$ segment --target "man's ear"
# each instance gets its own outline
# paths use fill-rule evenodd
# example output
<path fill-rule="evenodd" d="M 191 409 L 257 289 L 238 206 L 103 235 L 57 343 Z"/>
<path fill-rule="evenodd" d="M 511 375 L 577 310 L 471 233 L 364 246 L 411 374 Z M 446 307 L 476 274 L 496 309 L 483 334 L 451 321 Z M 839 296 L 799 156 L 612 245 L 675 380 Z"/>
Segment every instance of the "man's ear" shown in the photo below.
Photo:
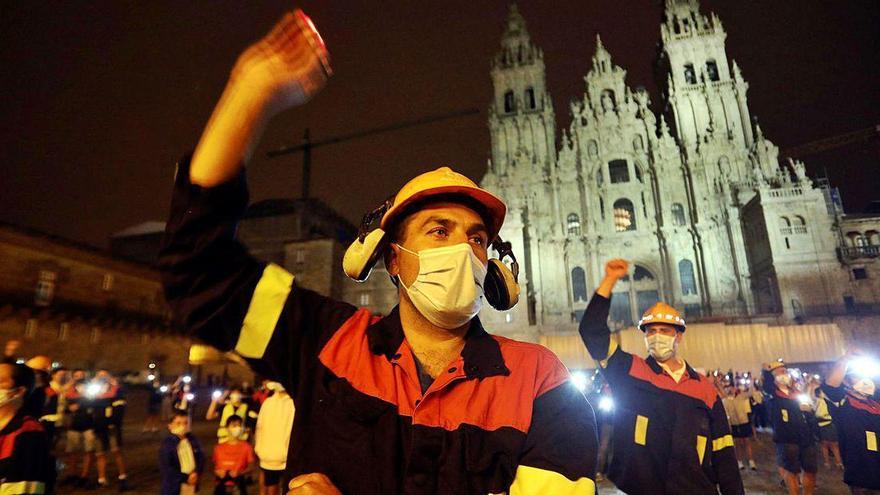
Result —
<path fill-rule="evenodd" d="M 393 243 L 389 243 L 387 247 L 383 256 L 383 260 L 385 264 L 386 269 L 391 277 L 395 277 L 399 275 L 399 271 L 398 254 L 396 247 Z"/>
<path fill-rule="evenodd" d="M 684 339 L 684 332 L 682 332 L 678 331 L 676 337 L 676 343 L 680 346 Z"/>

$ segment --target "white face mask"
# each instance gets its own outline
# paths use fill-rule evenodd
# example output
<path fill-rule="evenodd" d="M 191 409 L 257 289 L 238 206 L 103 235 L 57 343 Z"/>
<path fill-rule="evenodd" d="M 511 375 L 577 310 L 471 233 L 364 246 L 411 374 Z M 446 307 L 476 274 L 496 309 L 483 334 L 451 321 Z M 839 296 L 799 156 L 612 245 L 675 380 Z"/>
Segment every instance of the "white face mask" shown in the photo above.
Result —
<path fill-rule="evenodd" d="M 787 387 L 791 386 L 792 379 L 790 375 L 787 373 L 779 375 L 778 374 L 775 378 L 776 383 L 780 385 L 783 385 Z"/>
<path fill-rule="evenodd" d="M 169 427 L 169 429 L 170 433 L 176 436 L 184 436 L 187 432 L 188 431 L 187 427 L 183 426 L 176 426 L 172 427 Z"/>
<path fill-rule="evenodd" d="M 670 336 L 657 333 L 644 337 L 649 354 L 655 358 L 655 360 L 662 362 L 672 358 L 676 353 L 676 336 Z"/>
<path fill-rule="evenodd" d="M 18 388 L 14 388 L 12 389 L 0 389 L 0 407 L 3 407 L 17 399 L 18 399 Z"/>
<path fill-rule="evenodd" d="M 266 389 L 270 391 L 283 391 L 284 387 L 278 382 L 267 382 L 265 386 Z"/>
<path fill-rule="evenodd" d="M 483 286 L 487 270 L 468 244 L 462 243 L 451 246 L 423 250 L 417 253 L 408 250 L 398 244 L 399 248 L 419 258 L 419 274 L 408 288 L 398 276 L 412 303 L 428 321 L 441 328 L 450 329 L 461 327 L 478 314 L 482 306 Z"/>
<path fill-rule="evenodd" d="M 241 437 L 242 431 L 242 427 L 238 426 L 234 427 L 230 427 L 229 429 L 229 433 L 232 437 L 237 438 Z"/>
<path fill-rule="evenodd" d="M 874 395 L 875 389 L 875 384 L 873 380 L 869 378 L 862 378 L 853 384 L 852 388 L 858 392 L 865 395 L 870 397 Z"/>
<path fill-rule="evenodd" d="M 237 393 L 234 393 L 230 394 L 230 401 L 233 403 L 239 403 L 241 400 L 241 395 Z"/>

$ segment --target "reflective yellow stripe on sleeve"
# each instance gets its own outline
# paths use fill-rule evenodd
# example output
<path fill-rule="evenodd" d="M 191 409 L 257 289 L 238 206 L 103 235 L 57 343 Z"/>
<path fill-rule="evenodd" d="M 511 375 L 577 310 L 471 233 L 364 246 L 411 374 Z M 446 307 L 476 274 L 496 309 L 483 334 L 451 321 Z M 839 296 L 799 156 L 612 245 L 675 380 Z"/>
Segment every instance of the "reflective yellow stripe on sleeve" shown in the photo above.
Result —
<path fill-rule="evenodd" d="M 876 433 L 872 431 L 866 431 L 866 444 L 867 450 L 875 452 L 879 451 L 878 450 L 878 446 Z"/>
<path fill-rule="evenodd" d="M 595 481 L 584 476 L 574 481 L 559 473 L 529 466 L 520 465 L 517 469 L 515 478 L 510 488 L 509 495 L 551 494 L 556 495 L 594 495 L 596 491 Z"/>
<path fill-rule="evenodd" d="M 605 359 L 599 361 L 599 365 L 603 368 L 607 367 L 608 361 L 613 354 L 617 351 L 618 347 L 618 343 L 610 335 L 609 340 L 609 344 Z"/>
<path fill-rule="evenodd" d="M 732 435 L 729 434 L 715 439 L 714 438 L 712 444 L 713 452 L 716 452 L 725 448 L 734 446 L 734 441 Z"/>
<path fill-rule="evenodd" d="M 276 264 L 268 264 L 265 269 L 254 291 L 235 349 L 238 354 L 247 358 L 261 358 L 265 352 L 288 296 L 291 290 L 294 276 Z"/>
<path fill-rule="evenodd" d="M 788 422 L 789 420 L 788 415 L 788 411 L 784 409 L 781 409 L 781 414 L 783 422 Z"/>
<path fill-rule="evenodd" d="M 35 481 L 20 481 L 18 482 L 10 482 L 0 483 L 0 495 L 39 495 L 45 493 L 45 485 L 43 482 Z"/>
<path fill-rule="evenodd" d="M 696 447 L 700 464 L 702 464 L 704 458 L 707 442 L 707 437 L 701 435 L 697 435 Z"/>
<path fill-rule="evenodd" d="M 639 445 L 646 445 L 647 428 L 648 424 L 648 418 L 644 416 L 637 415 L 635 427 L 634 438 L 634 442 Z"/>

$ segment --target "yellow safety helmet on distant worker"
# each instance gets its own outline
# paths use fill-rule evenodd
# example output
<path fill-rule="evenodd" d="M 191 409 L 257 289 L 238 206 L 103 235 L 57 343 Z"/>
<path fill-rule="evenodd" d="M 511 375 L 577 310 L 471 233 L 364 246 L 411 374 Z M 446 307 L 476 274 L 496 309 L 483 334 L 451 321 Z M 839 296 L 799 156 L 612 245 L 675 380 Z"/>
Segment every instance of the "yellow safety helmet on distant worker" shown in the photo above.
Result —
<path fill-rule="evenodd" d="M 638 323 L 638 328 L 644 332 L 649 324 L 666 324 L 674 326 L 679 332 L 683 332 L 687 329 L 685 321 L 680 314 L 675 308 L 664 302 L 660 301 L 647 309 Z"/>
<path fill-rule="evenodd" d="M 413 211 L 414 207 L 427 200 L 449 196 L 451 202 L 459 202 L 474 209 L 484 219 L 490 244 L 499 254 L 499 259 L 489 259 L 488 270 L 484 285 L 484 294 L 490 305 L 499 310 L 511 309 L 518 300 L 520 289 L 518 285 L 518 265 L 509 242 L 502 241 L 498 235 L 503 224 L 507 208 L 503 201 L 465 176 L 445 166 L 416 176 L 405 184 L 393 198 L 389 198 L 378 207 L 364 216 L 357 239 L 347 249 L 343 261 L 345 275 L 360 283 L 367 279 L 375 264 L 383 255 L 391 238 L 385 231 L 394 227 L 395 223 Z M 505 257 L 511 257 L 510 269 L 501 260 Z M 379 228 L 371 229 L 372 224 L 379 219 Z"/>

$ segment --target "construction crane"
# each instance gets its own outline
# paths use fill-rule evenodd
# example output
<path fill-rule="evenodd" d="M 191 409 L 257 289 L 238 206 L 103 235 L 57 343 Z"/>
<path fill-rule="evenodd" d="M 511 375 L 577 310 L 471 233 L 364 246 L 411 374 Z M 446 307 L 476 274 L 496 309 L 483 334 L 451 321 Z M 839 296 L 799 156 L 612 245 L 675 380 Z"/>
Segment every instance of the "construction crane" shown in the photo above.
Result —
<path fill-rule="evenodd" d="M 449 113 L 425 117 L 360 131 L 354 132 L 320 140 L 312 141 L 309 129 L 305 130 L 302 144 L 287 146 L 267 152 L 267 157 L 274 158 L 298 152 L 303 152 L 303 158 L 302 199 L 308 199 L 310 194 L 311 166 L 311 152 L 315 148 L 361 138 L 377 134 L 424 125 L 445 120 L 479 114 L 479 110 L 472 108 Z"/>
<path fill-rule="evenodd" d="M 871 127 L 834 136 L 810 142 L 789 148 L 783 151 L 783 155 L 793 158 L 800 158 L 829 150 L 840 148 L 851 144 L 869 141 L 880 137 L 880 125 L 876 125 Z"/>

